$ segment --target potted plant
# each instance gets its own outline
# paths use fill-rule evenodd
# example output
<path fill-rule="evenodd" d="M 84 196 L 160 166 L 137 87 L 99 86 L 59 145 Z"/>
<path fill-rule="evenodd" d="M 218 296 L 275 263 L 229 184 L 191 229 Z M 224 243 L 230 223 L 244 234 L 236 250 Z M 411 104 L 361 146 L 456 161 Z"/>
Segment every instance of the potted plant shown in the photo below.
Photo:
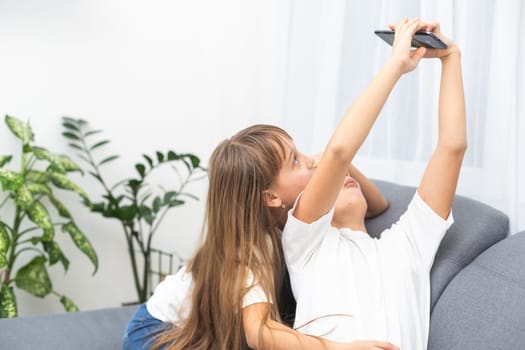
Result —
<path fill-rule="evenodd" d="M 76 192 L 87 204 L 89 200 L 84 191 L 67 177 L 69 173 L 81 170 L 69 157 L 52 153 L 44 148 L 33 145 L 34 135 L 29 123 L 7 115 L 4 120 L 10 130 L 21 142 L 20 171 L 14 171 L 4 167 L 12 161 L 13 155 L 0 155 L 0 179 L 2 190 L 0 201 L 0 291 L 0 317 L 17 317 L 17 305 L 14 287 L 21 289 L 42 298 L 50 294 L 56 295 L 67 311 L 77 311 L 77 307 L 71 299 L 53 289 L 52 283 L 46 268 L 59 262 L 67 272 L 70 262 L 55 239 L 55 231 L 57 227 L 70 236 L 77 248 L 89 258 L 95 267 L 94 274 L 99 266 L 97 256 L 91 244 L 76 224 L 67 207 L 55 196 L 55 188 Z M 12 205 L 13 214 L 6 216 L 7 205 Z M 58 221 L 53 219 L 52 212 L 56 212 L 61 219 Z M 21 258 L 31 259 L 20 267 Z"/>
<path fill-rule="evenodd" d="M 118 155 L 99 157 L 95 156 L 100 148 L 108 144 L 110 140 L 98 139 L 93 135 L 99 134 L 102 130 L 92 130 L 86 120 L 64 117 L 62 124 L 64 128 L 63 134 L 69 141 L 69 146 L 76 150 L 78 157 L 84 161 L 88 168 L 87 172 L 96 179 L 103 189 L 104 194 L 100 200 L 94 203 L 86 202 L 92 212 L 98 213 L 104 217 L 115 219 L 119 221 L 126 240 L 137 298 L 137 302 L 142 303 L 149 297 L 152 287 L 149 281 L 151 274 L 151 263 L 152 253 L 157 250 L 153 247 L 153 239 L 166 215 L 174 208 L 184 204 L 186 199 L 199 199 L 186 191 L 186 186 L 190 183 L 206 176 L 205 170 L 200 164 L 200 160 L 196 155 L 189 153 L 177 153 L 171 150 L 164 152 L 156 151 L 155 156 L 143 155 L 143 161 L 135 164 L 136 177 L 123 179 L 112 185 L 108 184 L 102 173 L 103 166 L 117 159 Z M 148 183 L 149 177 L 160 168 L 170 166 L 174 172 L 174 179 L 171 183 L 177 187 L 168 189 L 159 186 L 154 187 Z"/>

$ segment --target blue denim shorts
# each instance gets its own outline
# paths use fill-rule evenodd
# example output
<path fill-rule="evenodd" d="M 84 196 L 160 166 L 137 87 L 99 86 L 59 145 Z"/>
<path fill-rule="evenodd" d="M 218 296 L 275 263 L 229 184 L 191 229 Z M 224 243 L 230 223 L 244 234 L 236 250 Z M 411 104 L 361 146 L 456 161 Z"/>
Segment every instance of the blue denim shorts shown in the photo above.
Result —
<path fill-rule="evenodd" d="M 147 350 L 154 342 L 154 337 L 164 330 L 165 330 L 168 325 L 162 321 L 155 318 L 147 311 L 146 305 L 145 303 L 140 305 L 129 322 L 123 336 L 123 350 Z"/>

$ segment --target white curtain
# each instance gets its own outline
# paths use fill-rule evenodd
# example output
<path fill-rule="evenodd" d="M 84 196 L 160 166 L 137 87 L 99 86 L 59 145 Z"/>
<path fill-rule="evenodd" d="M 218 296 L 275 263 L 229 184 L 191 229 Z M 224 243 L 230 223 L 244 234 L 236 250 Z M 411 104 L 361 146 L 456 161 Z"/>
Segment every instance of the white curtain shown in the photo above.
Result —
<path fill-rule="evenodd" d="M 525 229 L 525 187 L 522 183 L 525 178 L 525 144 L 520 136 L 525 135 L 525 67 L 525 5 L 519 0 L 492 1 L 488 0 L 435 1 L 429 0 L 363 2 L 338 0 L 327 2 L 312 0 L 292 1 L 284 105 L 284 124 L 294 137 L 298 147 L 306 152 L 319 152 L 349 105 L 365 87 L 389 56 L 391 48 L 373 34 L 374 29 L 385 29 L 405 16 L 441 22 L 443 33 L 453 39 L 462 49 L 463 74 L 467 109 L 469 146 L 464 162 L 457 193 L 479 200 L 501 210 L 510 217 L 512 233 Z M 356 158 L 356 164 L 371 177 L 417 186 L 436 141 L 440 65 L 437 59 L 421 62 L 416 71 L 404 76 L 396 86 L 371 133 Z"/>

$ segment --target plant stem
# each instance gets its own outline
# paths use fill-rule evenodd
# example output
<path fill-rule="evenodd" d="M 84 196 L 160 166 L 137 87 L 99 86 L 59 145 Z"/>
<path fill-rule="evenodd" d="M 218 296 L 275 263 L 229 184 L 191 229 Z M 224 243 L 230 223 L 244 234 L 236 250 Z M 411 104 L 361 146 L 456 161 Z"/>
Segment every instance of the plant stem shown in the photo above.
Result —
<path fill-rule="evenodd" d="M 26 247 L 19 250 L 19 251 L 15 253 L 15 260 L 22 252 L 27 251 L 35 251 L 42 255 L 44 255 L 44 252 L 34 247 Z"/>
<path fill-rule="evenodd" d="M 140 303 L 144 302 L 146 300 L 141 298 L 142 292 L 142 288 L 139 281 L 137 265 L 135 254 L 133 238 L 132 232 L 128 232 L 126 227 L 123 223 L 123 228 L 125 233 L 128 249 L 129 254 L 132 267 L 134 282 L 138 298 Z"/>

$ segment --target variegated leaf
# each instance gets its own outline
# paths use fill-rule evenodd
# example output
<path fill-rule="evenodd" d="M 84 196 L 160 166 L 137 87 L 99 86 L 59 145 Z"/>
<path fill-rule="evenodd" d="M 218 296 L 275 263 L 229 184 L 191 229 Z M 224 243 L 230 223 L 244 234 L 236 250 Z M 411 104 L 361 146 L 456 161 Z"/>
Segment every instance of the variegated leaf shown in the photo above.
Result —
<path fill-rule="evenodd" d="M 4 223 L 0 222 L 0 269 L 4 267 L 7 263 L 7 252 L 10 246 L 10 237 L 8 229 Z"/>
<path fill-rule="evenodd" d="M 52 241 L 54 237 L 54 228 L 49 214 L 47 210 L 39 201 L 35 201 L 30 207 L 26 209 L 26 213 L 27 213 L 30 220 L 43 229 L 44 233 L 42 237 L 42 241 Z"/>
<path fill-rule="evenodd" d="M 74 222 L 70 221 L 69 223 L 62 225 L 62 231 L 69 233 L 73 241 L 78 248 L 90 259 L 93 264 L 95 268 L 94 273 L 98 270 L 98 258 L 96 253 L 94 249 L 89 241 L 82 231 L 78 228 Z"/>
<path fill-rule="evenodd" d="M 61 217 L 70 219 L 71 217 L 71 215 L 69 211 L 64 204 L 57 199 L 53 194 L 49 194 L 48 196 L 52 204 L 54 205 L 58 212 Z"/>
<path fill-rule="evenodd" d="M 56 241 L 53 241 L 49 242 L 43 242 L 43 245 L 44 249 L 48 255 L 50 265 L 53 265 L 59 261 L 61 262 L 65 270 L 67 271 L 69 266 L 69 260 L 66 258 L 57 242 Z"/>
<path fill-rule="evenodd" d="M 51 173 L 51 180 L 54 185 L 59 188 L 73 191 L 82 197 L 84 200 L 89 201 L 89 199 L 86 193 L 77 185 L 69 179 L 66 177 L 60 174 L 55 173 Z"/>
<path fill-rule="evenodd" d="M 44 184 L 50 181 L 50 173 L 32 170 L 26 174 L 26 178 L 28 182 L 32 182 L 42 184 Z"/>
<path fill-rule="evenodd" d="M 25 185 L 21 187 L 15 192 L 14 200 L 17 206 L 18 206 L 25 210 L 29 208 L 32 204 L 34 200 L 30 189 L 26 186 Z"/>
<path fill-rule="evenodd" d="M 36 183 L 32 183 L 28 185 L 27 186 L 27 187 L 31 193 L 31 194 L 35 195 L 42 194 L 47 195 L 51 195 L 51 189 L 47 186 L 43 184 Z"/>
<path fill-rule="evenodd" d="M 20 139 L 24 144 L 28 144 L 32 141 L 34 136 L 30 126 L 29 122 L 25 123 L 18 119 L 14 117 L 6 115 L 5 117 L 5 121 L 8 127 L 16 137 Z"/>
<path fill-rule="evenodd" d="M 75 163 L 66 155 L 56 154 L 53 153 L 44 148 L 40 147 L 33 146 L 29 150 L 35 157 L 41 160 L 47 160 L 50 164 L 50 168 L 55 172 L 64 173 L 73 171 L 77 171 L 82 172 L 81 168 Z"/>
<path fill-rule="evenodd" d="M 15 191 L 21 187 L 24 181 L 22 175 L 18 173 L 2 168 L 0 168 L 0 181 L 2 185 L 2 189 L 5 191 Z"/>
<path fill-rule="evenodd" d="M 0 290 L 0 318 L 12 318 L 17 317 L 17 308 L 16 297 L 12 287 L 5 283 L 2 283 Z"/>
<path fill-rule="evenodd" d="M 79 310 L 78 308 L 73 301 L 65 296 L 61 296 L 60 301 L 64 308 L 67 312 L 78 312 Z"/>
<path fill-rule="evenodd" d="M 44 297 L 52 292 L 52 284 L 45 266 L 46 260 L 45 256 L 37 256 L 30 261 L 30 262 L 19 269 L 16 274 L 15 281 L 16 286 L 38 297 Z"/>
<path fill-rule="evenodd" d="M 13 156 L 0 156 L 0 167 L 2 167 L 6 164 L 11 161 L 12 157 Z"/>

